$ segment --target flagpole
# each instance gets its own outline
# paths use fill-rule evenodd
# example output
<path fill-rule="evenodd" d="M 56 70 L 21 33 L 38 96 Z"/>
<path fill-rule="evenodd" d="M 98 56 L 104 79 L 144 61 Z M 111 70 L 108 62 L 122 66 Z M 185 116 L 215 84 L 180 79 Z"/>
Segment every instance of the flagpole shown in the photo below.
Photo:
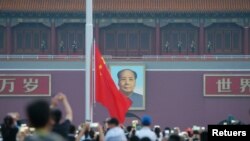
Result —
<path fill-rule="evenodd" d="M 91 63 L 91 50 L 93 43 L 92 45 L 93 39 L 93 13 L 92 4 L 92 0 L 86 0 L 86 18 L 85 35 L 85 121 L 92 122 L 92 117 L 91 112 L 93 107 L 91 105 L 91 95 L 90 91 L 91 87 L 91 69 L 92 69 L 90 65 Z"/>
<path fill-rule="evenodd" d="M 95 91 L 96 87 L 96 83 L 95 85 L 96 81 L 95 83 L 96 79 L 96 74 L 95 76 L 96 69 L 95 71 L 96 65 L 95 61 L 96 55 L 95 57 L 96 53 L 95 54 L 96 47 L 96 43 L 94 38 L 93 41 L 93 55 L 94 53 L 93 58 L 93 63 L 94 61 L 93 66 L 93 107 L 95 105 L 96 101 L 96 89 Z"/>

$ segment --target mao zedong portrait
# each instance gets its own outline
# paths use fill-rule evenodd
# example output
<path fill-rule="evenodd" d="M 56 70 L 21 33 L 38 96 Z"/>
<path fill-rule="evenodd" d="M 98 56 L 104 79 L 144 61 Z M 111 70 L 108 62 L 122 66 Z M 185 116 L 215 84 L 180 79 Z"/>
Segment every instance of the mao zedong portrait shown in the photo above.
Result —
<path fill-rule="evenodd" d="M 137 73 L 134 71 L 130 69 L 125 69 L 121 70 L 117 73 L 118 81 L 119 90 L 124 94 L 130 98 L 132 102 L 132 107 L 134 108 L 138 108 L 143 107 L 143 98 L 142 94 L 137 94 L 139 93 L 134 92 L 134 90 L 136 86 Z"/>

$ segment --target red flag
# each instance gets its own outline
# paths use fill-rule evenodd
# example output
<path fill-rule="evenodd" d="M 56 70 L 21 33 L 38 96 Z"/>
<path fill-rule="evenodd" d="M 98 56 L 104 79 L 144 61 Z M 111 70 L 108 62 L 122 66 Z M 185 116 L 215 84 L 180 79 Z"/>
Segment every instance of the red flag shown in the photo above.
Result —
<path fill-rule="evenodd" d="M 130 99 L 119 91 L 116 86 L 105 63 L 104 59 L 100 53 L 100 52 L 97 46 L 95 46 L 95 75 L 96 82 L 95 80 L 96 86 L 96 101 L 100 103 L 105 107 L 107 108 L 111 117 L 114 117 L 118 119 L 120 123 L 123 123 L 125 119 L 125 115 L 129 108 L 130 108 L 132 101 L 131 103 Z"/>

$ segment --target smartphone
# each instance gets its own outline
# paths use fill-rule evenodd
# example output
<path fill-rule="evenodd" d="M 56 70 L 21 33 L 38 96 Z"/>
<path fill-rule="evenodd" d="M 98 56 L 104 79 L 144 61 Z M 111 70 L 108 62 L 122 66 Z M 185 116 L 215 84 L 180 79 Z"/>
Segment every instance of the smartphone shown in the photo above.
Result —
<path fill-rule="evenodd" d="M 20 128 L 20 132 L 24 132 L 28 130 L 29 128 L 26 124 L 22 124 Z"/>
<path fill-rule="evenodd" d="M 169 135 L 170 133 L 170 131 L 168 130 L 166 130 L 164 131 L 166 135 Z"/>
<path fill-rule="evenodd" d="M 27 124 L 21 124 L 21 127 L 27 127 Z"/>
<path fill-rule="evenodd" d="M 90 128 L 96 128 L 100 125 L 98 123 L 90 123 Z"/>
<path fill-rule="evenodd" d="M 174 130 L 171 130 L 171 134 L 175 133 L 174 132 Z"/>
<path fill-rule="evenodd" d="M 159 125 L 155 125 L 154 128 L 155 129 L 156 128 L 160 128 L 160 126 Z"/>
<path fill-rule="evenodd" d="M 35 128 L 31 127 L 30 126 L 29 130 L 32 135 L 35 131 Z"/>
<path fill-rule="evenodd" d="M 204 131 L 205 131 L 205 127 L 201 127 L 201 130 Z"/>
<path fill-rule="evenodd" d="M 198 126 L 193 126 L 193 131 L 199 131 L 200 129 L 200 127 Z"/>
<path fill-rule="evenodd" d="M 137 124 L 138 124 L 138 120 L 133 120 L 132 123 L 132 127 L 135 128 L 136 128 Z"/>

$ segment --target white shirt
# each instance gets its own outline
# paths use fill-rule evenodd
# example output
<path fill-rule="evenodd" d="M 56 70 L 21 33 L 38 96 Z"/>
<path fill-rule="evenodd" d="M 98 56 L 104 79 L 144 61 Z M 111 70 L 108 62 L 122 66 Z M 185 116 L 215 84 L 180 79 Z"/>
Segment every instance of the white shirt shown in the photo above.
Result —
<path fill-rule="evenodd" d="M 119 127 L 114 127 L 110 129 L 109 129 L 105 136 L 105 141 L 127 141 L 124 131 Z"/>
<path fill-rule="evenodd" d="M 157 138 L 155 133 L 148 127 L 144 127 L 142 128 L 138 131 L 136 131 L 136 136 L 140 138 L 141 139 L 145 137 L 147 137 L 152 141 L 156 141 Z"/>

